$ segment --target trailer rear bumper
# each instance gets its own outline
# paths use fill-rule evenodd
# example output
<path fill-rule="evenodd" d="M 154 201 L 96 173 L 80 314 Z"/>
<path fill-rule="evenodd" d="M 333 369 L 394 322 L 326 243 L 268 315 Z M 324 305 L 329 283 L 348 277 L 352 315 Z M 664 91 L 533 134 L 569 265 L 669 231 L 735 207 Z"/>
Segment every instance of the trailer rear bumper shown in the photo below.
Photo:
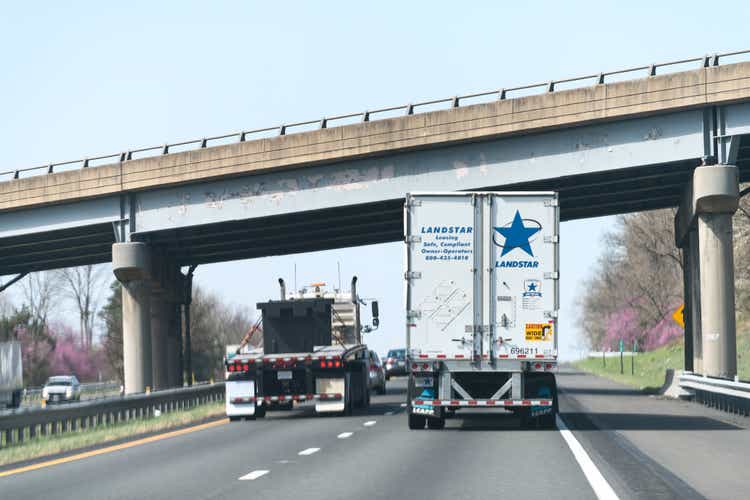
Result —
<path fill-rule="evenodd" d="M 522 407 L 553 406 L 553 401 L 544 399 L 532 399 L 513 400 L 509 399 L 469 400 L 426 400 L 416 399 L 411 401 L 411 407 L 446 407 L 450 408 L 467 407 L 491 407 L 495 408 L 512 407 Z"/>

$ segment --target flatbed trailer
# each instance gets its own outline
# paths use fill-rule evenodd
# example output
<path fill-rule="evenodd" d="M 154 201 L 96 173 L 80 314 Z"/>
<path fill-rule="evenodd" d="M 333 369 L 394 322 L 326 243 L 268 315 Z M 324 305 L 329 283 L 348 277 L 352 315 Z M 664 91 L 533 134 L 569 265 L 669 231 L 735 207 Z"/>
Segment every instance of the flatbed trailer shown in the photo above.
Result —
<path fill-rule="evenodd" d="M 503 408 L 519 415 L 524 426 L 554 427 L 558 407 L 556 382 L 558 333 L 557 326 L 558 305 L 559 213 L 557 193 L 551 192 L 465 192 L 461 193 L 416 193 L 407 195 L 405 206 L 405 235 L 406 339 L 409 370 L 408 400 L 409 428 L 441 429 L 457 410 Z"/>
<path fill-rule="evenodd" d="M 263 320 L 263 347 L 242 346 L 225 356 L 226 412 L 231 420 L 263 418 L 268 410 L 281 410 L 304 405 L 312 406 L 317 413 L 350 414 L 354 408 L 367 408 L 370 402 L 369 382 L 370 370 L 368 347 L 361 341 L 363 332 L 373 331 L 378 325 L 377 301 L 373 301 L 373 326 L 361 326 L 359 305 L 363 302 L 356 293 L 356 276 L 352 281 L 351 293 L 325 292 L 318 283 L 287 298 L 283 280 L 279 280 L 282 299 L 258 304 Z"/>

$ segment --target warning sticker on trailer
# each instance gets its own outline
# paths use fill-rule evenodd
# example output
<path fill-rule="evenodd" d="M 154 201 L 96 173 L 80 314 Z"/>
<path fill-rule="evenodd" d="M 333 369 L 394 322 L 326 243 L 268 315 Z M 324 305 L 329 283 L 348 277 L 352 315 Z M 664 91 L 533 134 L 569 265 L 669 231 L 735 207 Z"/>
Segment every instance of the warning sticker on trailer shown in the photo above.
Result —
<path fill-rule="evenodd" d="M 553 325 L 548 323 L 525 323 L 525 341 L 535 341 L 540 342 L 551 341 L 553 338 Z"/>

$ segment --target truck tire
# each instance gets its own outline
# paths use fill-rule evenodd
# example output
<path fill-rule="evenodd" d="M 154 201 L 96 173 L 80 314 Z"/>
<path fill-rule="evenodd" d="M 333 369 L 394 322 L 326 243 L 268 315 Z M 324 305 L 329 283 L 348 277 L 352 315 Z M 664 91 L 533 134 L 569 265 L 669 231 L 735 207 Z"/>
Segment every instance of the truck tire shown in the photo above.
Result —
<path fill-rule="evenodd" d="M 236 422 L 241 420 L 243 418 L 240 416 L 229 416 L 230 423 L 231 422 Z"/>
<path fill-rule="evenodd" d="M 256 405 L 255 412 L 255 417 L 258 418 L 264 418 L 266 415 L 266 407 L 263 403 L 263 405 Z"/>
<path fill-rule="evenodd" d="M 427 421 L 427 425 L 428 429 L 435 430 L 440 430 L 444 428 L 445 426 L 445 420 L 444 416 L 439 418 L 428 418 Z"/>
<path fill-rule="evenodd" d="M 408 419 L 409 429 L 413 430 L 417 430 L 424 429 L 426 421 L 426 416 L 418 415 L 410 413 Z"/>

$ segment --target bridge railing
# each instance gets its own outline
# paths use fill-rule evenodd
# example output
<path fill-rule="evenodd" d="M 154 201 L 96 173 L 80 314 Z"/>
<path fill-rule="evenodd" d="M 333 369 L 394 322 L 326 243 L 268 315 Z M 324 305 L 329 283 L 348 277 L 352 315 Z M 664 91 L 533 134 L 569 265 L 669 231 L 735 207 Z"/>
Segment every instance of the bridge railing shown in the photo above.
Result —
<path fill-rule="evenodd" d="M 680 387 L 691 392 L 693 400 L 711 407 L 725 411 L 750 416 L 750 383 L 715 378 L 687 373 L 683 373 L 679 379 Z"/>
<path fill-rule="evenodd" d="M 147 419 L 161 413 L 187 409 L 210 402 L 224 400 L 224 382 L 158 391 L 147 394 L 140 394 L 48 407 L 44 409 L 23 409 L 17 410 L 6 416 L 0 416 L 0 448 L 16 445 L 40 436 L 55 435 L 102 427 L 138 419 Z"/>
<path fill-rule="evenodd" d="M 449 108 L 456 108 L 461 106 L 462 101 L 484 98 L 507 99 L 510 94 L 531 90 L 539 90 L 543 92 L 555 92 L 560 84 L 581 83 L 568 88 L 584 87 L 593 84 L 605 84 L 609 77 L 631 73 L 636 74 L 645 72 L 647 76 L 655 76 L 658 69 L 695 63 L 702 67 L 720 66 L 721 60 L 729 57 L 750 55 L 750 49 L 707 55 L 604 72 L 519 86 L 495 89 L 488 91 L 381 108 L 311 120 L 289 123 L 185 141 L 127 150 L 122 152 L 5 171 L 0 172 L 0 180 L 18 179 L 27 174 L 34 175 L 55 173 L 55 169 L 59 167 L 76 166 L 80 168 L 90 168 L 95 163 L 100 164 L 129 161 L 133 159 L 134 155 L 155 156 L 168 154 L 175 148 L 188 146 L 194 149 L 206 148 L 221 140 L 234 139 L 238 142 L 244 142 L 271 133 L 282 136 L 291 133 L 309 131 L 311 125 L 321 129 L 329 128 L 332 123 L 355 119 L 365 122 L 381 118 L 393 118 L 393 112 L 400 111 L 406 116 L 421 112 L 423 108 L 430 107 L 429 111 L 433 110 L 434 105 L 444 104 Z"/>

